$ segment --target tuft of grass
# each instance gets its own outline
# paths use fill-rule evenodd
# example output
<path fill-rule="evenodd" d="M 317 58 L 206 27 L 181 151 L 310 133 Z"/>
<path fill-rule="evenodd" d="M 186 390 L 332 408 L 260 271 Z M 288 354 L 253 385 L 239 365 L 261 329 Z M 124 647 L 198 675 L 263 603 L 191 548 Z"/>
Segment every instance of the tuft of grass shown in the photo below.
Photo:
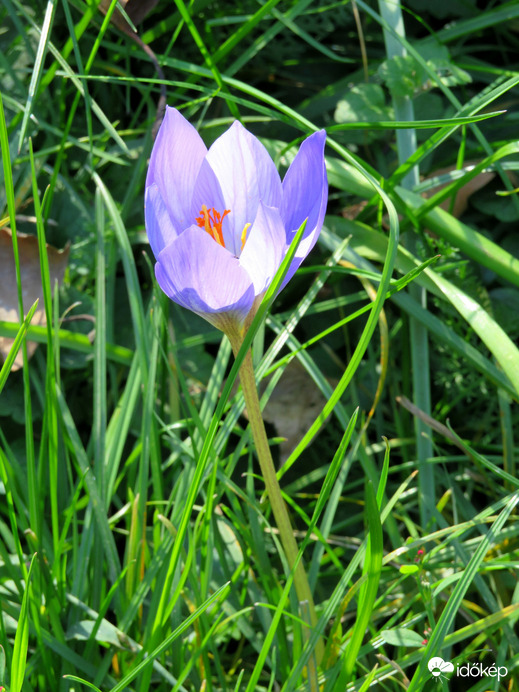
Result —
<path fill-rule="evenodd" d="M 463 679 L 463 690 L 514 690 L 519 678 L 517 477 L 519 251 L 515 235 L 519 212 L 514 91 L 519 81 L 514 25 L 519 3 L 492 4 L 482 12 L 468 4 L 335 3 L 316 0 L 160 3 L 141 18 L 124 9 L 140 36 L 116 23 L 118 3 L 64 3 L 5 0 L 0 11 L 0 135 L 3 181 L 0 191 L 0 221 L 13 231 L 13 256 L 0 258 L 16 274 L 18 322 L 0 314 L 0 338 L 11 338 L 0 372 L 0 686 L 16 691 L 90 689 L 108 692 L 304 690 L 428 690 L 437 686 L 427 667 L 430 658 L 508 668 L 505 678 Z M 270 442 L 316 605 L 318 624 L 312 629 L 300 612 L 258 468 L 236 377 L 242 353 L 233 365 L 228 341 L 197 317 L 169 303 L 156 286 L 143 220 L 143 186 L 162 93 L 196 125 L 208 146 L 238 117 L 265 145 L 283 174 L 305 135 L 325 127 L 330 200 L 318 247 L 280 296 L 268 295 L 245 346 L 253 344 L 255 373 L 269 421 Z M 17 232 L 37 235 L 46 326 L 34 324 L 35 309 L 24 298 L 25 268 L 18 249 Z M 64 287 L 57 292 L 49 279 L 47 244 L 62 247 L 72 245 Z M 326 642 L 317 682 L 305 676 L 321 636 Z M 289 450 L 279 444 L 295 425 L 299 435 Z M 27 340 L 40 344 L 31 360 L 27 356 Z M 23 369 L 14 370 L 15 355 L 23 351 Z M 442 688 L 462 684 L 454 672 Z M 294 376 L 293 360 L 306 377 Z"/>

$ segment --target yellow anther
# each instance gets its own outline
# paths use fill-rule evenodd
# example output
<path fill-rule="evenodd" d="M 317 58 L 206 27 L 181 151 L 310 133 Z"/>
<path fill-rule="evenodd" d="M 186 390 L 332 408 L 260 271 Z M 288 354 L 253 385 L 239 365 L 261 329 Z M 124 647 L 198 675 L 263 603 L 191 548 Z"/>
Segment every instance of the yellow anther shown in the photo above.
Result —
<path fill-rule="evenodd" d="M 246 238 L 247 231 L 251 225 L 251 223 L 247 223 L 244 228 L 241 235 L 241 251 L 243 251 L 244 247 L 247 237 Z"/>

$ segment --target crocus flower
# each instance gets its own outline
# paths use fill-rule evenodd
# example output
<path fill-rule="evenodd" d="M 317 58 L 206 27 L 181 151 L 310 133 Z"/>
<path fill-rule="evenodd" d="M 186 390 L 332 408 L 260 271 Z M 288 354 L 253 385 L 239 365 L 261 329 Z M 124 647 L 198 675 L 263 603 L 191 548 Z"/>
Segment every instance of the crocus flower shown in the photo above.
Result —
<path fill-rule="evenodd" d="M 303 142 L 282 182 L 272 160 L 264 146 L 237 121 L 207 149 L 197 131 L 176 109 L 168 107 L 153 148 L 146 180 L 145 203 L 146 228 L 151 247 L 156 259 L 155 272 L 160 287 L 174 301 L 200 315 L 224 332 L 242 332 L 247 322 L 253 316 L 283 259 L 297 230 L 307 220 L 303 237 L 282 285 L 287 283 L 315 244 L 322 226 L 327 202 L 327 180 L 324 161 L 325 131 L 315 132 Z"/>

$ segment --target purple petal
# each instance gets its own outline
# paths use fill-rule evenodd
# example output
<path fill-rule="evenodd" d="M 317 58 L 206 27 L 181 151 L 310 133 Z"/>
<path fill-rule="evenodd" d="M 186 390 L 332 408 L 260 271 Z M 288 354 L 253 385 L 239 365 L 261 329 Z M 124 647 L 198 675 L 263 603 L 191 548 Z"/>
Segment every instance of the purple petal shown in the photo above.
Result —
<path fill-rule="evenodd" d="M 288 244 L 305 219 L 308 219 L 305 233 L 305 237 L 314 230 L 316 226 L 321 227 L 326 207 L 328 188 L 324 157 L 324 149 L 326 134 L 323 129 L 304 140 L 283 181 L 283 199 L 282 216 L 288 235 L 287 240 Z"/>
<path fill-rule="evenodd" d="M 208 152 L 206 159 L 219 183 L 225 208 L 231 210 L 228 220 L 230 231 L 233 237 L 225 242 L 230 251 L 238 256 L 241 245 L 241 234 L 246 224 L 251 223 L 256 217 L 259 201 L 268 206 L 280 208 L 282 201 L 282 189 L 279 175 L 273 162 L 264 146 L 237 121 L 213 143 Z M 203 173 L 196 182 L 194 197 L 198 204 L 205 203 L 209 208 L 209 203 L 203 200 L 203 194 L 208 194 L 207 174 Z M 224 210 L 215 207 L 220 213 Z"/>
<path fill-rule="evenodd" d="M 191 200 L 193 188 L 201 165 L 207 152 L 205 145 L 195 128 L 174 108 L 167 107 L 165 116 L 161 125 L 151 154 L 146 183 L 146 187 L 156 184 L 175 227 L 182 229 L 189 227 L 195 220 L 191 217 Z"/>
<path fill-rule="evenodd" d="M 264 205 L 260 202 L 257 215 L 251 228 L 243 250 L 239 259 L 239 263 L 245 269 L 252 280 L 256 296 L 262 293 L 270 284 L 285 254 L 286 248 L 286 236 L 284 227 L 278 210 Z"/>
<path fill-rule="evenodd" d="M 324 129 L 308 137 L 302 144 L 283 181 L 283 200 L 282 215 L 287 233 L 288 246 L 302 224 L 307 218 L 304 234 L 283 283 L 282 288 L 288 283 L 302 262 L 314 246 L 321 230 L 326 210 L 328 194 L 328 187 L 324 156 L 324 149 L 326 134 Z"/>
<path fill-rule="evenodd" d="M 222 319 L 241 325 L 252 306 L 255 296 L 253 286 L 247 272 L 239 264 L 238 259 L 217 243 L 204 230 L 192 225 L 180 235 L 159 254 L 155 268 L 156 278 L 163 291 L 174 301 L 200 315 L 219 328 L 222 328 Z"/>
<path fill-rule="evenodd" d="M 171 243 L 179 234 L 182 230 L 176 229 L 172 221 L 163 199 L 156 184 L 155 182 L 149 187 L 145 189 L 145 222 L 147 235 L 154 255 L 157 258 L 162 249 Z"/>

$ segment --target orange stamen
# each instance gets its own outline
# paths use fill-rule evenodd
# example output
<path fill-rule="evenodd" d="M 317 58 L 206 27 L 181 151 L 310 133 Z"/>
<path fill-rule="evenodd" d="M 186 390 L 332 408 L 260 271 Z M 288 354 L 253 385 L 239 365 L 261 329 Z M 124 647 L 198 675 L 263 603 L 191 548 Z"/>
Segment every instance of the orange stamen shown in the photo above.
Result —
<path fill-rule="evenodd" d="M 230 210 L 224 210 L 223 215 L 222 215 L 213 208 L 209 210 L 206 205 L 202 205 L 202 208 L 200 212 L 201 216 L 196 218 L 197 225 L 205 229 L 206 232 L 219 244 L 223 247 L 225 246 L 222 229 L 222 222 L 226 215 L 230 213 Z"/>

